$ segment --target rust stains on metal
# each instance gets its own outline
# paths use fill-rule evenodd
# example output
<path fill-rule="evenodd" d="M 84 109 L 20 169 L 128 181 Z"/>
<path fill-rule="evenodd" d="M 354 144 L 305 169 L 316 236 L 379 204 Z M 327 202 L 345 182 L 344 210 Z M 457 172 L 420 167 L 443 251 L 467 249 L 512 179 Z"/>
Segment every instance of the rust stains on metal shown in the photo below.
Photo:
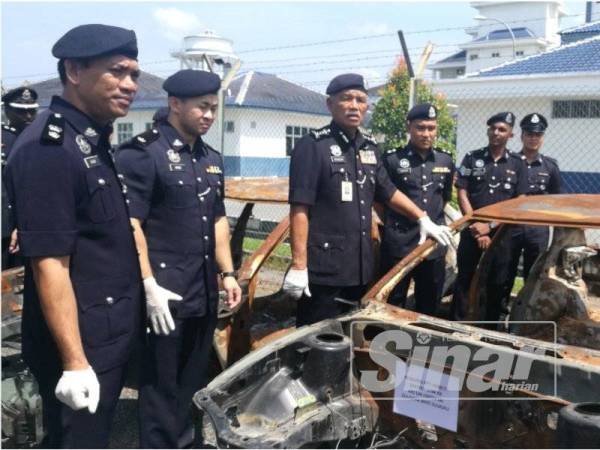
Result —
<path fill-rule="evenodd" d="M 287 177 L 265 177 L 239 178 L 227 178 L 225 185 L 225 197 L 229 199 L 252 202 L 281 203 L 287 203 L 288 197 L 289 181 Z"/>
<path fill-rule="evenodd" d="M 361 304 L 364 306 L 371 301 L 378 302 L 386 302 L 392 290 L 406 275 L 426 258 L 435 249 L 438 244 L 430 238 L 401 260 L 389 271 L 373 285 L 361 300 Z M 463 216 L 449 226 L 452 230 L 459 231 L 464 227 L 470 218 L 470 216 Z"/>
<path fill-rule="evenodd" d="M 473 220 L 492 221 L 511 223 L 573 227 L 600 228 L 600 194 L 570 194 L 568 195 L 552 195 L 520 197 L 495 204 L 476 210 L 473 214 Z"/>

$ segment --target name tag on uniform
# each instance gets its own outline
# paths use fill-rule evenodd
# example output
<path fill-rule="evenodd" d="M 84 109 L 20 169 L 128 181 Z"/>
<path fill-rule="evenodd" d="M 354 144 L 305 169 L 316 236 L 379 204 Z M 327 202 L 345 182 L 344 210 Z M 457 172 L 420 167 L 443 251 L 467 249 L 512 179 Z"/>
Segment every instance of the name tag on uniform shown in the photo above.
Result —
<path fill-rule="evenodd" d="M 222 174 L 222 171 L 220 167 L 219 166 L 211 165 L 206 168 L 206 173 L 209 174 Z"/>
<path fill-rule="evenodd" d="M 359 150 L 359 154 L 361 162 L 361 163 L 366 164 L 376 164 L 377 162 L 375 154 L 375 152 L 370 150 Z"/>
<path fill-rule="evenodd" d="M 450 173 L 450 169 L 447 167 L 435 167 L 432 169 L 432 173 Z"/>
<path fill-rule="evenodd" d="M 332 163 L 345 163 L 346 161 L 344 156 L 343 155 L 337 156 L 333 156 L 332 154 L 331 159 Z"/>
<path fill-rule="evenodd" d="M 88 169 L 97 166 L 101 165 L 99 158 L 97 155 L 94 155 L 83 158 L 85 164 Z"/>
<path fill-rule="evenodd" d="M 485 168 L 473 168 L 472 171 L 472 175 L 475 176 L 482 176 L 485 174 L 486 170 Z"/>
<path fill-rule="evenodd" d="M 169 164 L 169 170 L 172 171 L 184 171 L 185 169 L 185 164 L 177 164 L 171 163 L 173 164 Z"/>
<path fill-rule="evenodd" d="M 399 167 L 401 168 L 397 168 L 396 171 L 398 174 L 402 174 L 411 173 L 411 168 L 409 167 L 405 168 Z"/>
<path fill-rule="evenodd" d="M 352 202 L 353 198 L 353 186 L 352 182 L 348 181 L 342 181 L 341 184 L 341 201 L 344 202 Z"/>

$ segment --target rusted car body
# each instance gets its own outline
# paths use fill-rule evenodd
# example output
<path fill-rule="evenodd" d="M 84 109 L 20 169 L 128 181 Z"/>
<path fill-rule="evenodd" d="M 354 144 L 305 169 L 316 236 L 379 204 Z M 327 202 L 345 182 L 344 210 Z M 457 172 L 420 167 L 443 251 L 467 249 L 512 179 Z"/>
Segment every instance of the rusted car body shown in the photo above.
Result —
<path fill-rule="evenodd" d="M 255 298 L 250 288 L 241 326 L 232 325 L 229 336 L 236 342 L 235 355 L 228 353 L 232 363 L 248 349 L 254 350 L 224 371 L 194 397 L 204 438 L 209 445 L 256 448 L 321 447 L 510 447 L 600 447 L 600 395 L 599 306 L 598 287 L 600 268 L 597 247 L 587 245 L 583 229 L 600 229 L 600 195 L 569 195 L 519 198 L 484 208 L 451 224 L 457 232 L 474 221 L 495 221 L 503 223 L 481 262 L 471 287 L 469 316 L 477 321 L 485 304 L 485 277 L 490 276 L 489 257 L 507 237 L 510 224 L 550 225 L 554 229 L 552 243 L 534 265 L 531 276 L 513 303 L 508 322 L 510 333 L 418 314 L 386 304 L 388 295 L 399 280 L 432 251 L 436 244 L 429 240 L 406 257 L 373 285 L 361 301 L 362 308 L 345 316 L 298 329 L 279 330 L 268 336 L 253 336 L 251 317 L 264 309 L 277 309 L 285 298 L 276 295 L 265 299 Z M 461 387 L 456 430 L 452 431 L 393 411 L 395 391 L 372 393 L 359 381 L 364 371 L 375 370 L 383 380 L 390 371 L 374 362 L 372 344 L 385 331 L 403 331 L 418 343 L 425 341 L 431 348 L 450 342 L 475 352 L 496 352 L 500 358 L 520 358 L 529 365 L 528 383 L 507 391 L 500 387 L 482 395 Z M 259 269 L 275 244 L 283 241 L 289 224 L 284 219 L 258 251 L 244 262 L 241 273 L 248 286 L 255 285 Z M 507 379 L 495 378 L 496 372 L 481 374 L 476 360 L 470 360 L 463 373 L 466 378 L 478 373 L 482 380 L 501 387 Z M 387 349 L 401 361 L 413 361 L 414 349 Z M 438 368 L 443 372 L 453 370 L 451 358 Z M 552 331 L 531 322 L 555 323 Z M 246 340 L 237 340 L 239 331 Z"/>

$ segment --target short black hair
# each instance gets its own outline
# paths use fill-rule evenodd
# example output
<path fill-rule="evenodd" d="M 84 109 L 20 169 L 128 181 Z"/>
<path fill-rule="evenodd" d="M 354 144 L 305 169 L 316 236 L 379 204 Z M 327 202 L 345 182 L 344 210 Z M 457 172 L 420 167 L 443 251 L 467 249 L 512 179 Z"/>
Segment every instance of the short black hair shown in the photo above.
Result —
<path fill-rule="evenodd" d="M 60 58 L 57 64 L 57 68 L 61 83 L 65 87 L 67 80 L 65 62 L 66 58 Z M 89 66 L 94 58 L 72 58 L 74 59 L 68 58 L 72 61 L 84 67 L 89 67 Z"/>

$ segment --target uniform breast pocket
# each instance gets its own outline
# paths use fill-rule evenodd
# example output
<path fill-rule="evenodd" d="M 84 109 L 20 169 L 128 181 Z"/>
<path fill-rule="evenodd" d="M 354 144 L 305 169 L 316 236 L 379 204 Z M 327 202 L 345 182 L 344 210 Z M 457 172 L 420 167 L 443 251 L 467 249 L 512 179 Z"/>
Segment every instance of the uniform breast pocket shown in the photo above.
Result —
<path fill-rule="evenodd" d="M 212 193 L 218 197 L 222 197 L 223 195 L 223 182 L 220 175 L 207 175 L 207 178 L 208 184 L 210 188 L 210 193 Z"/>
<path fill-rule="evenodd" d="M 536 186 L 535 187 L 541 191 L 546 191 L 550 178 L 549 174 L 543 173 L 539 173 L 535 175 L 530 177 L 532 181 L 529 183 Z"/>
<path fill-rule="evenodd" d="M 134 301 L 135 293 L 131 292 L 130 280 L 128 276 L 116 278 L 73 283 L 78 305 L 79 315 L 79 324 L 83 341 L 87 346 L 96 347 L 110 344 L 129 334 L 134 332 L 138 314 L 139 314 L 137 302 Z"/>
<path fill-rule="evenodd" d="M 197 201 L 197 197 L 195 184 L 190 180 L 183 176 L 170 176 L 165 181 L 165 199 L 169 207 L 174 208 L 187 208 L 195 206 Z"/>
<path fill-rule="evenodd" d="M 309 237 L 308 250 L 308 267 L 311 272 L 322 274 L 335 274 L 339 272 L 341 266 L 344 247 L 344 236 L 319 233 L 314 233 Z"/>
<path fill-rule="evenodd" d="M 86 181 L 89 197 L 89 201 L 87 207 L 87 215 L 93 223 L 103 223 L 112 220 L 115 216 L 115 206 L 111 189 L 116 189 L 120 191 L 120 186 L 114 186 L 109 173 L 101 168 L 86 172 Z"/>
<path fill-rule="evenodd" d="M 433 178 L 434 183 L 437 190 L 442 190 L 446 187 L 447 177 L 445 174 L 435 174 Z"/>
<path fill-rule="evenodd" d="M 162 287 L 183 296 L 185 283 L 184 277 L 185 273 L 185 256 L 170 252 L 158 251 L 150 250 L 150 259 L 152 270 L 158 284 Z"/>

